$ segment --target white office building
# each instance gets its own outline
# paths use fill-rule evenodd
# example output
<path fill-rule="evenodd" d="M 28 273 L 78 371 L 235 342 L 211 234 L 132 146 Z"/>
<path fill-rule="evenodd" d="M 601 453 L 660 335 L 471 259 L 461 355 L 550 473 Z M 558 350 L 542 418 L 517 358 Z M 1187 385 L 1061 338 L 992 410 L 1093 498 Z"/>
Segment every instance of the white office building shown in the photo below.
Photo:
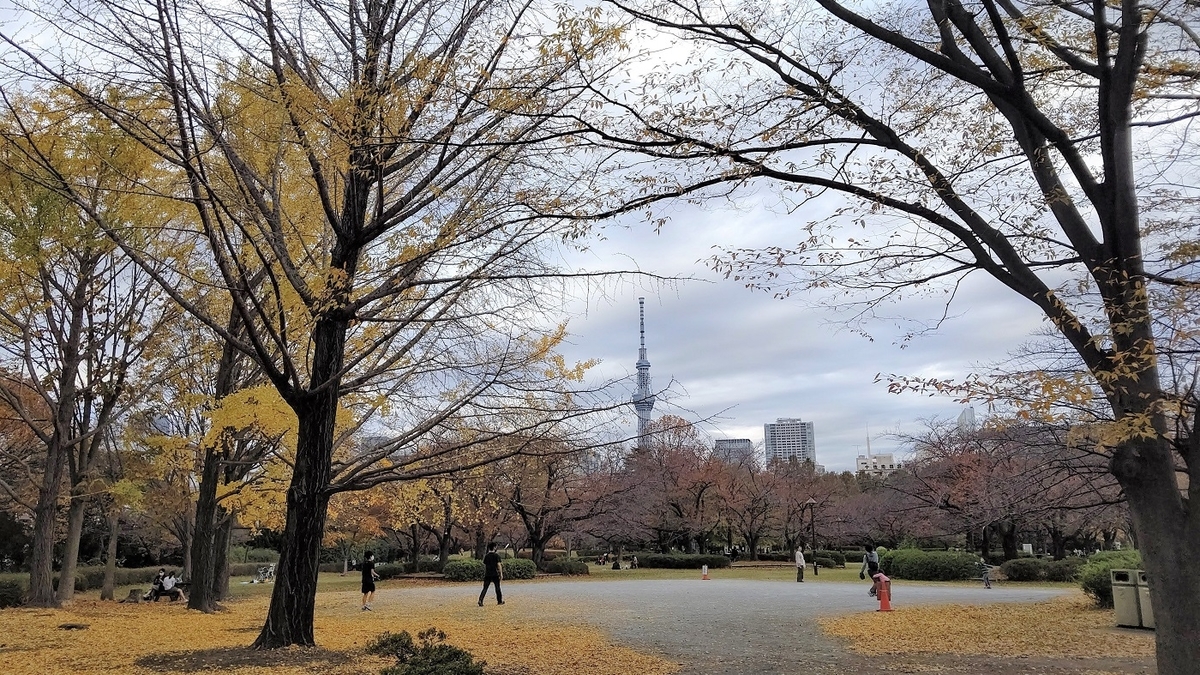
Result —
<path fill-rule="evenodd" d="M 749 463 L 755 462 L 755 454 L 754 445 L 751 439 L 716 439 L 714 445 L 714 454 L 718 459 L 732 464 Z"/>
<path fill-rule="evenodd" d="M 766 461 L 769 463 L 774 460 L 816 463 L 815 448 L 815 436 L 812 422 L 805 422 L 797 418 L 780 418 L 774 423 L 764 424 L 764 445 Z"/>
<path fill-rule="evenodd" d="M 901 468 L 901 464 L 895 461 L 893 454 L 869 454 L 867 455 L 858 455 L 856 459 L 856 473 L 879 477 L 886 477 L 896 470 Z"/>

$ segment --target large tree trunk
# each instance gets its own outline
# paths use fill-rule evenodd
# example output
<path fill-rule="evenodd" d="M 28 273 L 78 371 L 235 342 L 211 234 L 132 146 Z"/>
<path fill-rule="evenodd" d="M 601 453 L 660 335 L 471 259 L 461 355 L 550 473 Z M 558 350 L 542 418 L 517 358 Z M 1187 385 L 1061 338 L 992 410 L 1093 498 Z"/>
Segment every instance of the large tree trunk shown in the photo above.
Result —
<path fill-rule="evenodd" d="M 116 563 L 120 524 L 120 513 L 118 507 L 113 506 L 108 518 L 109 532 L 106 551 L 106 562 L 104 578 L 101 594 L 101 600 L 114 600 Z"/>
<path fill-rule="evenodd" d="M 68 523 L 64 548 L 62 565 L 60 571 L 56 599 L 59 604 L 70 602 L 73 598 L 75 580 L 80 542 L 87 505 L 86 497 L 80 494 L 73 494 L 68 510 Z M 73 493 L 82 491 L 73 488 Z"/>
<path fill-rule="evenodd" d="M 1143 566 L 1147 573 L 1156 625 L 1156 655 L 1159 675 L 1191 675 L 1200 661 L 1200 615 L 1195 600 L 1200 597 L 1200 576 L 1195 573 L 1195 561 L 1200 559 L 1200 512 L 1183 499 L 1166 440 L 1142 440 L 1117 449 L 1113 457 L 1113 471 L 1126 492 L 1135 530 L 1142 545 Z"/>
<path fill-rule="evenodd" d="M 287 512 L 281 553 L 267 619 L 253 647 L 257 649 L 273 649 L 292 645 L 315 646 L 314 629 L 314 608 L 321 546 L 330 494 L 326 491 L 330 483 L 337 386 L 332 386 L 294 406 L 299 421 L 296 458 L 291 482 L 286 496 Z M 331 346 L 318 339 L 317 350 Z"/>

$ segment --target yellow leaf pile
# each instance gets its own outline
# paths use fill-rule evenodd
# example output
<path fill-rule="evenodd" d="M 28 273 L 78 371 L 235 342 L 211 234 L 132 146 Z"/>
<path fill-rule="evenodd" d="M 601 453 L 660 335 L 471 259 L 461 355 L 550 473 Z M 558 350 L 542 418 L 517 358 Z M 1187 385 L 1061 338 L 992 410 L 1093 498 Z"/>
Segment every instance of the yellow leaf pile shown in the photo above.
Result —
<path fill-rule="evenodd" d="M 613 644 L 592 627 L 549 625 L 524 619 L 538 614 L 537 606 L 475 607 L 475 589 L 465 589 L 462 598 L 439 603 L 406 604 L 404 592 L 381 592 L 376 598 L 373 612 L 361 612 L 358 593 L 323 593 L 317 597 L 316 636 L 320 649 L 249 650 L 265 618 L 267 598 L 258 597 L 228 604 L 226 612 L 210 615 L 188 610 L 180 603 L 118 604 L 86 598 L 63 610 L 21 609 L 0 611 L 0 662 L 5 675 L 220 672 L 241 675 L 364 675 L 378 672 L 390 662 L 363 653 L 366 642 L 386 631 L 408 630 L 412 634 L 434 625 L 447 633 L 447 643 L 465 648 L 488 663 L 487 672 L 493 675 L 573 675 L 578 673 L 667 675 L 679 669 L 678 665 Z M 57 627 L 66 623 L 88 624 L 85 630 L 62 630 Z"/>
<path fill-rule="evenodd" d="M 1083 596 L 1072 596 L 1046 602 L 1027 604 L 1005 603 L 982 606 L 952 605 L 898 607 L 892 613 L 874 612 L 822 619 L 818 622 L 827 634 L 847 639 L 854 651 L 869 655 L 896 654 L 964 654 L 1014 657 L 1029 656 L 1067 657 L 1144 657 L 1154 655 L 1154 633 L 1115 629 L 1114 612 L 1097 609 Z"/>

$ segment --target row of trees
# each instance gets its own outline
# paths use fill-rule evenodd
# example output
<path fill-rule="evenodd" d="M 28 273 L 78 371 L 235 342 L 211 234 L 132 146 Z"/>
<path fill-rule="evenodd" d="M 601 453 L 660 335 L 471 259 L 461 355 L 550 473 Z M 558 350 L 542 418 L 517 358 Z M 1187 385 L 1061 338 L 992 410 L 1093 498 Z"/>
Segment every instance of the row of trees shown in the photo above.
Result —
<path fill-rule="evenodd" d="M 482 543 L 495 539 L 528 549 L 540 567 L 547 546 L 673 551 L 700 553 L 742 548 L 752 558 L 765 549 L 789 552 L 799 547 L 860 548 L 868 545 L 966 547 L 986 555 L 998 550 L 1005 560 L 1020 556 L 1019 543 L 1035 543 L 1037 552 L 1061 559 L 1074 550 L 1111 549 L 1120 538 L 1129 543 L 1129 516 L 1115 484 L 1089 481 L 1078 469 L 1086 437 L 1061 435 L 1058 428 L 992 420 L 979 430 L 934 423 L 923 435 L 909 439 L 912 461 L 886 478 L 849 473 L 818 474 L 809 463 L 772 463 L 764 467 L 751 456 L 727 457 L 713 453 L 710 441 L 686 420 L 668 415 L 651 422 L 645 444 L 623 455 L 601 457 L 591 452 L 509 459 L 460 475 L 348 496 L 333 506 L 329 535 L 348 559 L 354 546 L 385 537 L 414 555 L 422 549 L 437 553 L 443 563 L 451 550 L 469 549 L 482 558 Z M 400 499 L 396 489 L 415 491 Z M 399 513 L 417 503 L 421 508 Z"/>

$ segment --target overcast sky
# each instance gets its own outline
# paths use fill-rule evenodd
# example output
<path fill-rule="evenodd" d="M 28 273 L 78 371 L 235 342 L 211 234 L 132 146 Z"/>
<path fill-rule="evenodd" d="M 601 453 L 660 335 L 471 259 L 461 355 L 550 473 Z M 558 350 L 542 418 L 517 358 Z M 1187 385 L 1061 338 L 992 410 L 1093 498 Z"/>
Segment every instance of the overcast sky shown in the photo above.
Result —
<path fill-rule="evenodd" d="M 586 253 L 568 256 L 576 269 L 635 269 L 667 276 L 694 277 L 698 280 L 666 285 L 635 279 L 610 284 L 570 304 L 570 344 L 563 349 L 569 360 L 600 359 L 591 376 L 596 380 L 628 376 L 626 386 L 632 394 L 638 346 L 638 296 L 646 297 L 646 338 L 654 390 L 673 386 L 669 401 L 657 403 L 653 416 L 669 413 L 709 421 L 702 427 L 712 438 L 747 438 L 761 444 L 764 423 L 791 416 L 814 423 L 817 461 L 831 471 L 853 470 L 856 455 L 865 453 L 869 427 L 872 452 L 903 452 L 893 433 L 920 430 L 924 417 L 956 418 L 964 407 L 950 398 L 888 393 L 886 381 L 875 383 L 877 373 L 961 379 L 1005 357 L 1042 324 L 1034 306 L 981 275 L 959 292 L 952 309 L 954 317 L 935 333 L 901 344 L 902 332 L 894 323 L 878 322 L 871 327 L 873 341 L 847 330 L 831 310 L 815 306 L 821 298 L 778 300 L 765 292 L 748 290 L 739 282 L 722 280 L 700 261 L 714 254 L 713 245 L 737 246 L 790 245 L 799 239 L 798 231 L 814 214 L 780 215 L 756 208 L 753 195 L 736 211 L 677 210 L 661 233 L 635 219 L 608 225 Z M 890 307 L 894 314 L 928 320 L 941 314 L 938 300 L 920 298 Z M 632 430 L 635 418 L 631 409 L 626 423 Z"/>

